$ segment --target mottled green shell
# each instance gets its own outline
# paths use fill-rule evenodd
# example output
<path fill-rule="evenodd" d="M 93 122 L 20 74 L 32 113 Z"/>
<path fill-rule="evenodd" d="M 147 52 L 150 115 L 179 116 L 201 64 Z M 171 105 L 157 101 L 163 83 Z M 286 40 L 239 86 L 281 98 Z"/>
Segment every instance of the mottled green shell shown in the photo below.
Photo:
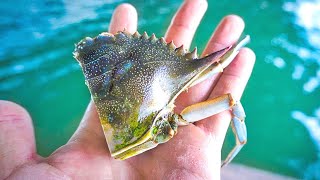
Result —
<path fill-rule="evenodd" d="M 88 86 L 97 108 L 110 151 L 113 153 L 139 140 L 151 127 L 157 114 L 164 108 L 168 106 L 192 78 L 200 72 L 212 62 L 212 58 L 196 59 L 195 52 L 186 54 L 182 47 L 176 49 L 172 42 L 170 45 L 165 43 L 164 39 L 156 39 L 154 35 L 149 38 L 145 33 L 141 37 L 137 32 L 133 35 L 126 32 L 119 32 L 114 35 L 107 33 L 103 33 L 93 39 L 86 38 L 78 43 L 74 52 L 75 57 L 79 62 L 81 66 Z"/>

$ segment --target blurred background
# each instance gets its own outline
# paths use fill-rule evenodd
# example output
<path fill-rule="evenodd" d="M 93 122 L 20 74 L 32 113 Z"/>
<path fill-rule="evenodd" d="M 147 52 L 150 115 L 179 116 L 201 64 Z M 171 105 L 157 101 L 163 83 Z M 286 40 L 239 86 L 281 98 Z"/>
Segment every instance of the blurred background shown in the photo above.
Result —
<path fill-rule="evenodd" d="M 192 47 L 196 46 L 202 51 L 215 26 L 223 16 L 230 14 L 238 14 L 245 20 L 246 24 L 245 34 L 251 34 L 252 42 L 248 45 L 256 52 L 257 60 L 253 73 L 242 99 L 247 115 L 248 143 L 236 158 L 234 162 L 298 178 L 309 179 L 320 179 L 320 46 L 320 0 L 299 0 L 295 1 L 285 0 L 272 1 L 260 0 L 243 0 L 238 2 L 223 0 L 217 1 L 209 0 L 208 9 L 194 39 Z M 11 1 L 5 0 L 0 2 L 0 32 L 2 41 L 0 49 L 0 98 L 18 103 L 25 107 L 33 117 L 38 151 L 42 156 L 47 156 L 60 146 L 66 143 L 77 127 L 90 98 L 89 92 L 84 83 L 84 78 L 79 66 L 72 56 L 72 52 L 76 43 L 85 36 L 95 36 L 103 31 L 107 31 L 112 13 L 116 6 L 125 1 L 114 0 L 92 1 L 81 0 L 77 1 L 59 0 L 37 0 L 29 1 L 25 0 Z M 154 32 L 158 37 L 164 35 L 172 17 L 183 1 L 157 0 L 148 1 L 137 0 L 126 1 L 136 6 L 139 16 L 139 31 Z M 234 144 L 234 138 L 229 131 L 223 153 L 224 157 Z"/>

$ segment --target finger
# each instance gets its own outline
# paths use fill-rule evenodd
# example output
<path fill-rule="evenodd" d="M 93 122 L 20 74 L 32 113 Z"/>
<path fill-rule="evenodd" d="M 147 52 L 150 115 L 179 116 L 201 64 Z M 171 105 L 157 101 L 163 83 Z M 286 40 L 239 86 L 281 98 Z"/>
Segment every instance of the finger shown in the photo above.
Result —
<path fill-rule="evenodd" d="M 0 168 L 1 166 L 0 175 L 0 179 L 4 179 L 17 167 L 35 158 L 36 158 L 36 152 L 34 135 L 32 121 L 29 115 L 26 110 L 18 105 L 11 102 L 5 101 L 0 101 Z"/>
<path fill-rule="evenodd" d="M 70 138 L 69 143 L 77 142 L 89 144 L 96 147 L 103 146 L 105 145 L 105 140 L 104 135 L 100 122 L 98 114 L 96 110 L 95 104 L 91 100 L 77 130 L 76 131 L 72 137 Z"/>
<path fill-rule="evenodd" d="M 234 15 L 229 15 L 224 18 L 219 24 L 209 41 L 204 51 L 203 55 L 211 53 L 226 47 L 235 43 L 239 38 L 244 28 L 244 24 L 243 20 L 239 17 Z M 178 113 L 182 111 L 185 107 L 205 100 L 209 97 L 210 93 L 214 86 L 219 75 L 216 75 L 202 82 L 191 88 L 187 91 L 180 94 L 176 101 L 176 107 L 177 105 L 176 112 Z"/>
<path fill-rule="evenodd" d="M 224 71 L 219 79 L 219 81 L 214 88 L 209 98 L 213 98 L 227 93 L 231 93 L 236 100 L 240 100 L 241 97 L 250 76 L 254 65 L 255 59 L 255 55 L 252 50 L 246 48 L 242 48 L 239 53 L 234 60 Z M 217 138 L 218 142 L 220 142 L 220 146 L 221 148 L 227 130 L 230 123 L 231 113 L 226 111 L 216 115 L 203 120 L 196 123 L 197 126 L 200 127 L 210 134 Z"/>
<path fill-rule="evenodd" d="M 195 32 L 207 8 L 207 2 L 204 0 L 186 0 L 182 5 L 172 20 L 165 37 L 166 41 L 169 42 L 173 40 L 175 45 L 177 46 L 181 46 L 183 44 L 185 48 L 189 48 L 189 47 L 191 43 Z"/>
<path fill-rule="evenodd" d="M 132 5 L 126 3 L 121 5 L 116 8 L 111 19 L 110 25 L 109 28 L 109 32 L 114 34 L 118 32 L 119 31 L 123 31 L 125 28 L 126 30 L 127 31 L 133 33 L 137 30 L 137 18 L 138 18 L 136 10 Z"/>
<path fill-rule="evenodd" d="M 93 102 L 91 101 L 87 109 L 83 119 L 80 124 L 77 130 L 70 140 L 69 142 L 75 142 L 75 141 L 83 143 L 87 143 L 87 147 L 90 143 L 93 147 L 94 146 L 106 148 L 104 135 L 102 130 L 96 108 Z M 123 4 L 118 6 L 115 11 L 112 17 L 109 29 L 109 32 L 114 33 L 118 31 L 123 30 L 124 28 L 128 31 L 132 33 L 136 31 L 137 27 L 137 13 L 135 9 L 132 5 L 128 4 Z"/>
<path fill-rule="evenodd" d="M 203 53 L 203 55 L 205 55 L 216 51 L 224 48 L 235 43 L 236 43 L 243 31 L 245 25 L 243 20 L 238 16 L 234 15 L 228 15 L 222 19 L 209 41 Z"/>

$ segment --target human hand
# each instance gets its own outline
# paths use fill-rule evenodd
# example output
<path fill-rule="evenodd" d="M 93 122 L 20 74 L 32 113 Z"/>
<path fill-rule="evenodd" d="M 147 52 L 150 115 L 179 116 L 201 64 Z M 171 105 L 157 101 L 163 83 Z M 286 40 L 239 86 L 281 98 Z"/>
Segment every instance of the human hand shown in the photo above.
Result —
<path fill-rule="evenodd" d="M 6 178 L 11 179 L 19 178 L 24 179 L 130 179 L 216 179 L 220 178 L 221 148 L 232 115 L 227 111 L 190 125 L 178 128 L 178 134 L 165 144 L 161 144 L 156 148 L 139 155 L 123 161 L 116 160 L 110 157 L 96 110 L 94 105 L 90 103 L 84 116 L 77 130 L 66 145 L 62 146 L 47 158 L 40 157 L 36 152 L 32 123 L 30 116 L 21 106 L 5 101 L 0 101 L 0 168 L 0 179 Z M 191 88 L 179 96 L 176 102 L 176 112 L 180 112 L 186 106 L 227 93 L 231 93 L 239 100 L 251 73 L 255 57 L 251 49 L 243 48 L 232 63 L 227 67 L 223 73 L 207 80 Z M 167 32 L 165 37 L 168 42 L 172 40 L 178 47 L 183 43 L 185 48 L 189 47 L 196 29 L 207 7 L 206 0 L 187 0 L 178 11 Z M 238 16 L 227 16 L 222 20 L 209 41 L 203 55 L 223 48 L 235 43 L 238 39 L 244 27 L 243 21 Z M 114 33 L 125 28 L 132 33 L 137 29 L 137 12 L 131 5 L 123 4 L 116 9 L 110 24 L 109 32 Z"/>

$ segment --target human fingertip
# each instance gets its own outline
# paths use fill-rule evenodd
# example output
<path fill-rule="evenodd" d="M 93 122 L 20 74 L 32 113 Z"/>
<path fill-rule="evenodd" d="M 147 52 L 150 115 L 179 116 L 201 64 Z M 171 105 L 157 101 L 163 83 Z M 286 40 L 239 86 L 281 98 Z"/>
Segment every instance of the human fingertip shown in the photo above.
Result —
<path fill-rule="evenodd" d="M 256 57 L 256 56 L 253 50 L 247 47 L 245 47 L 241 49 L 239 55 L 243 59 L 248 63 L 253 65 L 255 63 Z"/>
<path fill-rule="evenodd" d="M 184 7 L 185 10 L 189 10 L 193 8 L 197 9 L 198 12 L 202 12 L 199 14 L 204 13 L 201 16 L 201 18 L 206 11 L 208 6 L 208 4 L 207 0 L 185 0 L 182 6 L 180 7 Z"/>
<path fill-rule="evenodd" d="M 116 11 L 122 10 L 126 10 L 128 12 L 136 13 L 137 12 L 134 6 L 128 3 L 122 3 L 124 4 L 120 4 L 116 9 Z"/>
<path fill-rule="evenodd" d="M 255 61 L 255 54 L 250 48 L 244 47 L 245 48 L 241 48 L 240 51 L 233 61 L 229 66 L 225 68 L 224 73 L 224 74 L 233 76 L 234 77 L 241 77 L 244 83 L 242 84 L 246 84 L 247 80 L 249 77 L 253 68 Z"/>
<path fill-rule="evenodd" d="M 230 15 L 225 16 L 222 21 L 222 23 L 228 24 L 232 24 L 236 25 L 239 29 L 244 29 L 245 25 L 245 23 L 243 19 L 239 16 L 234 14 L 230 14 Z"/>
<path fill-rule="evenodd" d="M 205 7 L 205 10 L 207 8 L 208 4 L 207 0 L 186 0 L 185 3 L 190 3 L 188 2 L 196 4 L 202 7 Z"/>
<path fill-rule="evenodd" d="M 184 3 L 190 2 L 198 4 L 202 4 L 200 3 L 204 4 L 207 4 L 207 0 L 185 0 Z"/>
<path fill-rule="evenodd" d="M 120 4 L 115 10 L 112 16 L 109 28 L 109 32 L 114 33 L 116 33 L 125 29 L 129 32 L 132 33 L 136 32 L 137 26 L 138 17 L 136 9 L 131 4 L 127 3 L 122 3 L 124 4 Z"/>
<path fill-rule="evenodd" d="M 203 54 L 207 54 L 214 51 L 224 48 L 237 42 L 243 31 L 245 24 L 243 20 L 240 16 L 231 14 L 224 17 L 214 31 L 214 32 L 208 43 L 206 48 L 203 53 Z"/>
<path fill-rule="evenodd" d="M 5 117 L 12 116 L 21 116 L 20 118 L 16 117 L 16 119 L 23 119 L 30 118 L 29 113 L 21 106 L 13 102 L 4 100 L 0 100 L 0 122 L 8 118 Z"/>

